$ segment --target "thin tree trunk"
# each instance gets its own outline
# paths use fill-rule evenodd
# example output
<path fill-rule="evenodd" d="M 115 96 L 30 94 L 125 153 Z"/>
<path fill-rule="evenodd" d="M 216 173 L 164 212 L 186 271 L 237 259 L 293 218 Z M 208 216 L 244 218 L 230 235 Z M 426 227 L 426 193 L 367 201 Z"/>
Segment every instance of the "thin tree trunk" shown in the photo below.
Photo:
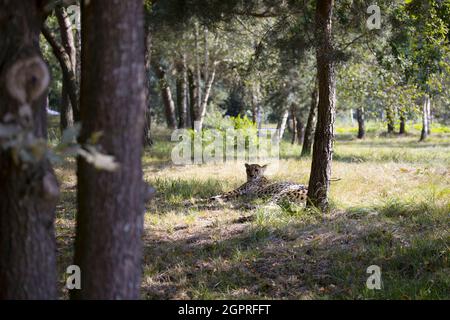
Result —
<path fill-rule="evenodd" d="M 150 79 L 151 63 L 151 59 L 152 37 L 152 31 L 150 28 L 146 28 L 147 32 L 146 36 L 145 57 L 145 75 L 146 83 L 145 87 L 146 101 L 145 115 L 144 134 L 143 141 L 145 146 L 153 146 L 153 141 L 151 133 L 151 120 L 152 122 L 151 111 L 150 91 L 151 83 Z"/>
<path fill-rule="evenodd" d="M 63 75 L 62 89 L 61 92 L 60 119 L 60 127 L 61 133 L 66 129 L 73 126 L 74 125 L 73 110 L 71 106 L 69 96 L 67 92 L 67 81 Z"/>
<path fill-rule="evenodd" d="M 207 104 L 211 90 L 214 81 L 216 70 L 216 66 L 215 68 L 216 63 L 214 61 L 213 66 L 213 67 L 205 86 L 205 91 L 202 96 L 202 100 L 200 106 L 200 117 L 194 120 L 199 122 L 198 129 L 201 130 L 203 125 L 204 118 L 206 114 L 206 110 Z"/>
<path fill-rule="evenodd" d="M 198 94 L 197 87 L 196 82 L 195 82 L 193 73 L 191 69 L 188 69 L 188 74 L 189 94 L 189 106 L 190 122 L 190 126 L 193 130 L 194 128 L 194 123 L 196 116 L 196 108 L 198 99 L 197 92 Z"/>
<path fill-rule="evenodd" d="M 428 97 L 427 102 L 427 121 L 428 125 L 427 130 L 427 135 L 430 135 L 431 133 L 431 119 L 432 121 L 431 112 L 431 99 L 432 98 Z"/>
<path fill-rule="evenodd" d="M 296 140 L 299 145 L 303 140 L 304 136 L 304 126 L 300 116 L 297 116 L 296 119 L 297 126 L 296 133 L 297 131 L 297 136 Z"/>
<path fill-rule="evenodd" d="M 201 70 L 200 59 L 199 36 L 199 30 L 198 23 L 195 23 L 194 32 L 195 53 L 194 51 L 195 59 L 195 68 L 196 76 L 195 80 L 196 84 L 195 83 L 196 95 L 196 104 L 194 108 L 194 121 L 199 121 L 201 113 L 202 90 L 201 89 Z"/>
<path fill-rule="evenodd" d="M 358 130 L 357 138 L 359 139 L 363 139 L 365 136 L 366 131 L 365 128 L 364 110 L 363 107 L 359 107 L 356 111 L 357 114 Z"/>
<path fill-rule="evenodd" d="M 428 136 L 429 127 L 428 118 L 428 112 L 429 96 L 425 96 L 423 100 L 422 117 L 422 129 L 421 134 L 420 141 L 425 141 Z"/>
<path fill-rule="evenodd" d="M 291 144 L 294 144 L 296 140 L 297 136 L 297 123 L 295 113 L 291 107 L 290 116 L 291 114 L 292 128 L 292 133 Z"/>
<path fill-rule="evenodd" d="M 283 113 L 283 114 L 281 118 L 278 122 L 277 127 L 278 137 L 278 141 L 281 141 L 283 137 L 286 127 L 287 122 L 289 115 L 289 110 L 286 109 Z"/>
<path fill-rule="evenodd" d="M 315 124 L 316 112 L 318 101 L 318 83 L 316 78 L 314 87 L 311 96 L 310 108 L 306 126 L 305 129 L 304 138 L 302 147 L 301 156 L 309 156 L 311 153 L 312 145 L 314 136 L 315 128 Z"/>
<path fill-rule="evenodd" d="M 11 136 L 1 135 L 0 143 L 0 183 L 0 299 L 57 299 L 56 249 L 54 223 L 55 217 L 55 207 L 59 192 L 59 188 L 54 173 L 48 160 L 45 155 L 46 147 L 41 144 L 39 139 L 47 139 L 46 112 L 47 89 L 50 77 L 47 67 L 41 56 L 39 45 L 39 35 L 44 13 L 40 1 L 18 1 L 0 0 L 1 11 L 0 16 L 0 126 L 11 130 Z M 6 143 L 18 135 L 26 136 L 31 146 L 25 148 L 19 144 L 5 148 Z"/>
<path fill-rule="evenodd" d="M 62 45 L 57 42 L 55 37 L 47 26 L 44 25 L 41 31 L 45 38 L 52 48 L 53 52 L 59 63 L 61 67 L 62 72 L 66 82 L 67 92 L 69 96 L 73 111 L 74 115 L 74 120 L 79 122 L 80 116 L 79 112 L 78 91 L 78 87 L 76 74 L 76 70 L 72 69 L 72 65 L 71 58 Z"/>
<path fill-rule="evenodd" d="M 186 56 L 184 53 L 180 62 L 178 63 L 177 68 L 178 77 L 177 80 L 177 106 L 179 119 L 178 120 L 178 128 L 187 128 L 187 79 Z"/>
<path fill-rule="evenodd" d="M 168 128 L 175 129 L 177 126 L 175 104 L 172 97 L 172 93 L 169 85 L 166 78 L 166 71 L 160 66 L 156 68 L 156 72 L 160 81 L 161 93 L 164 106 L 167 124 Z"/>
<path fill-rule="evenodd" d="M 386 108 L 386 112 L 387 128 L 387 133 L 390 134 L 394 133 L 394 114 L 392 109 L 390 106 Z"/>
<path fill-rule="evenodd" d="M 98 0 L 89 2 L 82 1 L 82 65 L 90 67 L 82 69 L 81 94 L 81 113 L 83 126 L 80 136 L 80 143 L 84 144 L 95 132 L 103 132 L 98 142 L 98 148 L 104 153 L 113 156 L 120 167 L 114 171 L 106 171 L 97 169 L 80 156 L 77 162 L 78 191 L 77 195 L 78 209 L 75 249 L 75 264 L 81 268 L 81 290 L 71 290 L 71 297 L 79 299 L 138 299 L 140 295 L 142 260 L 142 243 L 144 200 L 150 194 L 143 181 L 141 164 L 142 144 L 142 133 L 144 129 L 145 97 L 145 62 L 143 8 L 142 1 L 138 0 L 119 1 L 112 5 L 109 0 Z"/>
<path fill-rule="evenodd" d="M 400 117 L 400 121 L 399 134 L 401 135 L 406 134 L 406 125 L 405 116 L 402 114 Z"/>
<path fill-rule="evenodd" d="M 73 33 L 73 27 L 69 17 L 64 7 L 58 5 L 55 9 L 55 14 L 59 26 L 61 39 L 61 43 L 70 59 L 70 67 L 76 74 L 77 62 L 77 55 L 75 41 Z M 70 85 L 68 82 L 67 75 L 63 75 L 63 81 L 61 97 L 62 97 L 61 106 L 61 131 L 74 125 L 74 113 L 68 92 Z M 76 94 L 78 95 L 78 78 L 75 76 L 77 90 Z M 79 113 L 77 109 L 76 113 Z"/>
<path fill-rule="evenodd" d="M 309 204 L 324 210 L 328 209 L 328 197 L 331 172 L 332 155 L 334 134 L 335 108 L 335 92 L 336 88 L 333 55 L 332 32 L 332 20 L 333 0 L 320 0 L 316 2 L 316 28 L 317 46 L 316 50 L 317 62 L 317 73 L 319 89 L 318 115 L 313 150 L 312 163 L 308 191 Z"/>

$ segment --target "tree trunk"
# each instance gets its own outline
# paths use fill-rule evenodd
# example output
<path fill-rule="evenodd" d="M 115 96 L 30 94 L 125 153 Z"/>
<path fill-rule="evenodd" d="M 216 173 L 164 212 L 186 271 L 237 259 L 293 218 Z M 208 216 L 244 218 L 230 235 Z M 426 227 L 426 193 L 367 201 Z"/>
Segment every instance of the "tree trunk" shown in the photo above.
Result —
<path fill-rule="evenodd" d="M 312 144 L 315 130 L 315 124 L 316 112 L 318 101 L 318 88 L 317 77 L 316 82 L 314 86 L 313 90 L 311 94 L 311 100 L 309 113 L 305 130 L 303 143 L 302 147 L 301 156 L 309 156 L 311 153 Z"/>
<path fill-rule="evenodd" d="M 199 117 L 194 120 L 198 122 L 198 131 L 202 130 L 203 123 L 206 113 L 207 104 L 211 90 L 212 86 L 215 76 L 216 70 L 216 66 L 215 68 L 216 63 L 214 61 L 213 65 L 212 70 L 206 82 L 205 87 L 205 91 L 202 95 L 202 100 L 200 106 L 200 112 Z"/>
<path fill-rule="evenodd" d="M 62 46 L 63 46 L 70 60 L 70 69 L 76 73 L 77 63 L 77 55 L 74 36 L 73 35 L 73 27 L 69 17 L 63 6 L 57 6 L 55 9 L 55 14 L 59 26 Z M 61 131 L 74 125 L 74 115 L 68 92 L 70 85 L 68 82 L 67 75 L 63 75 L 63 81 L 61 97 L 62 98 L 61 105 L 61 111 L 60 115 L 61 123 Z M 75 77 L 76 84 L 77 90 L 78 86 L 77 77 Z M 78 95 L 78 89 L 76 94 Z M 76 113 L 79 113 L 77 109 Z"/>
<path fill-rule="evenodd" d="M 430 100 L 429 96 L 425 96 L 424 98 L 422 112 L 422 129 L 421 134 L 420 141 L 424 141 L 427 138 L 429 130 L 428 115 L 428 108 L 429 100 Z"/>
<path fill-rule="evenodd" d="M 302 120 L 300 116 L 297 116 L 296 119 L 297 128 L 296 130 L 297 134 L 297 138 L 296 140 L 299 145 L 303 140 L 304 136 L 304 126 Z"/>
<path fill-rule="evenodd" d="M 196 85 L 195 83 L 196 95 L 196 104 L 194 107 L 194 121 L 199 121 L 201 113 L 202 90 L 200 89 L 202 88 L 201 83 L 201 73 L 200 56 L 198 23 L 195 23 L 194 32 L 195 52 L 194 50 L 195 60 L 195 69 L 196 75 L 195 79 Z"/>
<path fill-rule="evenodd" d="M 277 141 L 281 141 L 283 137 L 285 131 L 288 118 L 289 114 L 289 110 L 285 110 L 283 113 L 283 114 L 277 125 L 278 138 L 279 140 Z"/>
<path fill-rule="evenodd" d="M 390 106 L 386 108 L 386 112 L 387 128 L 387 133 L 390 134 L 394 133 L 394 116 L 392 108 Z"/>
<path fill-rule="evenodd" d="M 406 134 L 406 123 L 404 115 L 401 115 L 400 118 L 400 122 L 399 133 L 400 135 L 405 134 Z"/>
<path fill-rule="evenodd" d="M 89 2 L 82 1 L 82 65 L 90 67 L 82 69 L 81 94 L 81 118 L 83 125 L 80 136 L 80 143 L 84 144 L 95 132 L 102 132 L 97 145 L 102 152 L 114 156 L 120 167 L 114 171 L 106 171 L 97 169 L 80 156 L 77 162 L 78 191 L 77 196 L 78 210 L 75 249 L 75 264 L 81 268 L 81 290 L 71 290 L 71 297 L 78 299 L 139 299 L 140 293 L 142 258 L 142 242 L 144 199 L 149 194 L 142 179 L 141 157 L 142 151 L 142 133 L 144 129 L 145 97 L 145 62 L 143 8 L 142 1 L 138 0 L 119 1 L 112 5 L 109 0 L 98 0 Z"/>
<path fill-rule="evenodd" d="M 71 106 L 69 96 L 67 92 L 67 79 L 63 76 L 62 88 L 61 93 L 60 117 L 60 125 L 61 135 L 66 128 L 74 126 L 73 110 Z"/>
<path fill-rule="evenodd" d="M 176 129 L 177 125 L 175 108 L 175 104 L 173 100 L 171 90 L 166 78 L 166 71 L 160 66 L 156 68 L 156 72 L 160 81 L 161 93 L 166 117 L 167 125 L 170 129 Z"/>
<path fill-rule="evenodd" d="M 313 150 L 312 162 L 308 193 L 309 204 L 324 210 L 328 209 L 328 197 L 331 172 L 332 155 L 334 132 L 335 108 L 335 92 L 336 88 L 334 63 L 333 58 L 332 31 L 332 18 L 333 0 L 320 0 L 316 2 L 316 28 L 317 46 L 316 50 L 317 62 L 317 72 L 319 91 L 318 114 Z"/>
<path fill-rule="evenodd" d="M 177 106 L 179 119 L 178 120 L 178 128 L 187 128 L 187 75 L 186 60 L 186 56 L 184 53 L 180 62 L 178 63 L 177 68 L 178 77 L 177 80 Z"/>
<path fill-rule="evenodd" d="M 365 130 L 365 126 L 364 111 L 363 107 L 359 107 L 356 111 L 357 114 L 358 130 L 357 138 L 359 139 L 363 139 L 365 136 L 366 131 Z"/>
<path fill-rule="evenodd" d="M 431 119 L 432 121 L 431 112 L 431 99 L 429 96 L 427 99 L 427 121 L 428 125 L 427 130 L 427 135 L 430 135 L 431 133 Z"/>
<path fill-rule="evenodd" d="M 291 144 L 294 144 L 296 140 L 297 136 L 297 120 L 294 112 L 291 108 L 290 115 L 291 115 L 292 127 L 292 131 Z"/>
<path fill-rule="evenodd" d="M 59 44 L 56 40 L 56 38 L 48 28 L 49 27 L 43 26 L 41 31 L 45 38 L 52 48 L 53 52 L 59 63 L 66 83 L 67 93 L 69 96 L 73 111 L 74 115 L 74 120 L 79 122 L 80 118 L 79 110 L 78 93 L 78 86 L 76 74 L 76 70 L 72 68 L 71 58 L 62 45 Z"/>
<path fill-rule="evenodd" d="M 188 73 L 189 93 L 189 106 L 190 122 L 190 126 L 193 130 L 194 128 L 194 124 L 196 112 L 198 98 L 197 94 L 198 92 L 196 82 L 194 79 L 194 77 L 193 73 L 191 69 L 188 69 Z"/>
<path fill-rule="evenodd" d="M 145 80 L 146 78 L 145 87 L 146 101 L 145 116 L 144 133 L 143 142 L 144 146 L 153 146 L 153 141 L 151 133 L 151 119 L 152 121 L 151 112 L 150 90 L 151 84 L 150 78 L 151 64 L 151 59 L 152 37 L 152 30 L 149 28 L 147 28 L 145 52 Z"/>
<path fill-rule="evenodd" d="M 50 77 L 48 69 L 40 54 L 39 43 L 40 28 L 43 21 L 43 9 L 40 1 L 20 1 L 0 0 L 1 11 L 0 16 L 0 126 L 10 129 L 10 136 L 0 135 L 0 203 L 0 299 L 57 299 L 56 249 L 54 225 L 55 215 L 55 207 L 59 192 L 59 188 L 51 166 L 45 155 L 46 148 L 38 139 L 47 139 L 46 118 L 46 106 L 47 89 Z M 31 145 L 26 147 L 17 143 L 8 147 L 4 145 L 19 135 L 24 135 Z"/>

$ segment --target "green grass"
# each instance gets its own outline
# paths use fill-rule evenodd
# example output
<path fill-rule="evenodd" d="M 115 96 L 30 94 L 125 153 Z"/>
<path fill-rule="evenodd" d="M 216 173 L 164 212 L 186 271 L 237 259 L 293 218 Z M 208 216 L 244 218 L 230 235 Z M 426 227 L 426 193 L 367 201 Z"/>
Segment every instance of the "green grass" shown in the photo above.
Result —
<path fill-rule="evenodd" d="M 244 199 L 227 203 L 204 204 L 200 200 L 237 187 L 246 179 L 243 165 L 215 165 L 175 166 L 170 161 L 171 144 L 168 130 L 156 129 L 155 145 L 143 155 L 144 178 L 157 189 L 156 198 L 146 206 L 145 222 L 142 297 L 148 299 L 450 299 L 449 255 L 450 205 L 450 135 L 446 127 L 433 124 L 432 133 L 427 141 L 418 143 L 419 131 L 411 125 L 407 136 L 383 135 L 384 124 L 369 124 L 367 139 L 359 140 L 354 137 L 355 127 L 338 127 L 333 160 L 333 177 L 341 179 L 331 183 L 331 213 L 325 216 L 318 211 L 287 204 L 281 206 L 266 206 L 258 200 Z M 63 192 L 57 210 L 58 261 L 62 275 L 73 253 L 74 222 L 76 209 L 74 161 L 56 167 Z M 291 145 L 287 136 L 282 143 L 280 167 L 270 178 L 274 180 L 292 180 L 307 184 L 311 158 L 299 157 L 301 146 Z M 382 290 L 366 289 L 367 267 L 374 264 L 381 266 Z M 257 209 L 251 209 L 248 204 L 254 205 Z"/>

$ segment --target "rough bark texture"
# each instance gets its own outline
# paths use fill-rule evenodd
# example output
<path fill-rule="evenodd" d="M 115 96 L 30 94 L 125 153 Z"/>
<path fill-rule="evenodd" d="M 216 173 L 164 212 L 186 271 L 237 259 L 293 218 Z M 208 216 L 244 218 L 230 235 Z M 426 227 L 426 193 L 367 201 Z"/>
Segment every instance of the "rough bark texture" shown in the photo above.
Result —
<path fill-rule="evenodd" d="M 316 113 L 318 101 L 318 84 L 316 78 L 316 83 L 311 94 L 310 108 L 305 130 L 302 148 L 301 156 L 309 156 L 311 153 L 312 146 L 315 129 L 315 123 Z"/>
<path fill-rule="evenodd" d="M 54 211 L 59 190 L 52 168 L 44 155 L 35 155 L 34 160 L 27 160 L 21 157 L 15 157 L 14 153 L 26 151 L 26 146 L 16 144 L 12 148 L 0 149 L 0 299 L 56 299 L 56 253 L 54 223 L 55 215 Z M 14 128 L 27 136 L 28 142 L 34 147 L 38 146 L 36 139 L 46 139 L 46 112 L 45 108 L 49 75 L 47 68 L 41 57 L 39 47 L 39 36 L 43 18 L 39 1 L 0 0 L 0 125 Z M 0 144 L 7 142 L 8 138 L 2 137 Z"/>
<path fill-rule="evenodd" d="M 90 67 L 82 69 L 81 84 L 81 117 L 83 125 L 80 136 L 80 143 L 84 143 L 95 132 L 103 132 L 97 146 L 104 153 L 114 156 L 120 167 L 113 172 L 96 169 L 82 158 L 78 158 L 78 191 L 77 195 L 78 209 L 75 249 L 75 264 L 81 266 L 81 290 L 71 290 L 72 298 L 89 299 L 138 299 L 141 275 L 143 216 L 144 210 L 145 186 L 142 179 L 141 157 L 142 149 L 142 134 L 144 127 L 145 96 L 144 39 L 143 6 L 141 0 L 116 1 L 113 6 L 109 0 L 82 1 L 82 65 Z"/>
<path fill-rule="evenodd" d="M 335 107 L 335 73 L 333 57 L 332 32 L 332 18 L 333 0 L 318 0 L 316 4 L 316 32 L 317 46 L 316 50 L 317 62 L 317 72 L 319 91 L 318 116 L 314 142 L 311 171 L 308 192 L 309 204 L 317 207 L 322 210 L 326 210 L 328 206 L 328 202 L 329 184 L 331 176 L 332 151 L 334 135 Z"/>
<path fill-rule="evenodd" d="M 357 138 L 359 139 L 363 139 L 365 136 L 366 131 L 365 130 L 365 126 L 364 111 L 363 107 L 359 107 L 361 108 L 357 108 L 356 113 L 357 113 L 358 131 Z"/>

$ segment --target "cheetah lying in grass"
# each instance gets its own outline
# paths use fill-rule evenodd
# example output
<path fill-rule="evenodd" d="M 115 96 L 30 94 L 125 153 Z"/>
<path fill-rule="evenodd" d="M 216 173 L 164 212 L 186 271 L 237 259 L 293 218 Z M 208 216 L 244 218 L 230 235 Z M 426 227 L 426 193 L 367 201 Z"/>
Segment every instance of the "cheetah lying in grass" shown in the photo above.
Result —
<path fill-rule="evenodd" d="M 247 182 L 236 189 L 226 193 L 214 196 L 209 199 L 210 201 L 217 200 L 223 200 L 225 201 L 238 198 L 241 196 L 248 196 L 265 200 L 269 200 L 269 204 L 279 204 L 284 201 L 286 201 L 298 204 L 304 204 L 306 201 L 308 191 L 306 186 L 290 182 L 271 182 L 263 175 L 268 165 L 261 166 L 257 164 L 249 164 L 245 163 L 247 178 Z"/>

